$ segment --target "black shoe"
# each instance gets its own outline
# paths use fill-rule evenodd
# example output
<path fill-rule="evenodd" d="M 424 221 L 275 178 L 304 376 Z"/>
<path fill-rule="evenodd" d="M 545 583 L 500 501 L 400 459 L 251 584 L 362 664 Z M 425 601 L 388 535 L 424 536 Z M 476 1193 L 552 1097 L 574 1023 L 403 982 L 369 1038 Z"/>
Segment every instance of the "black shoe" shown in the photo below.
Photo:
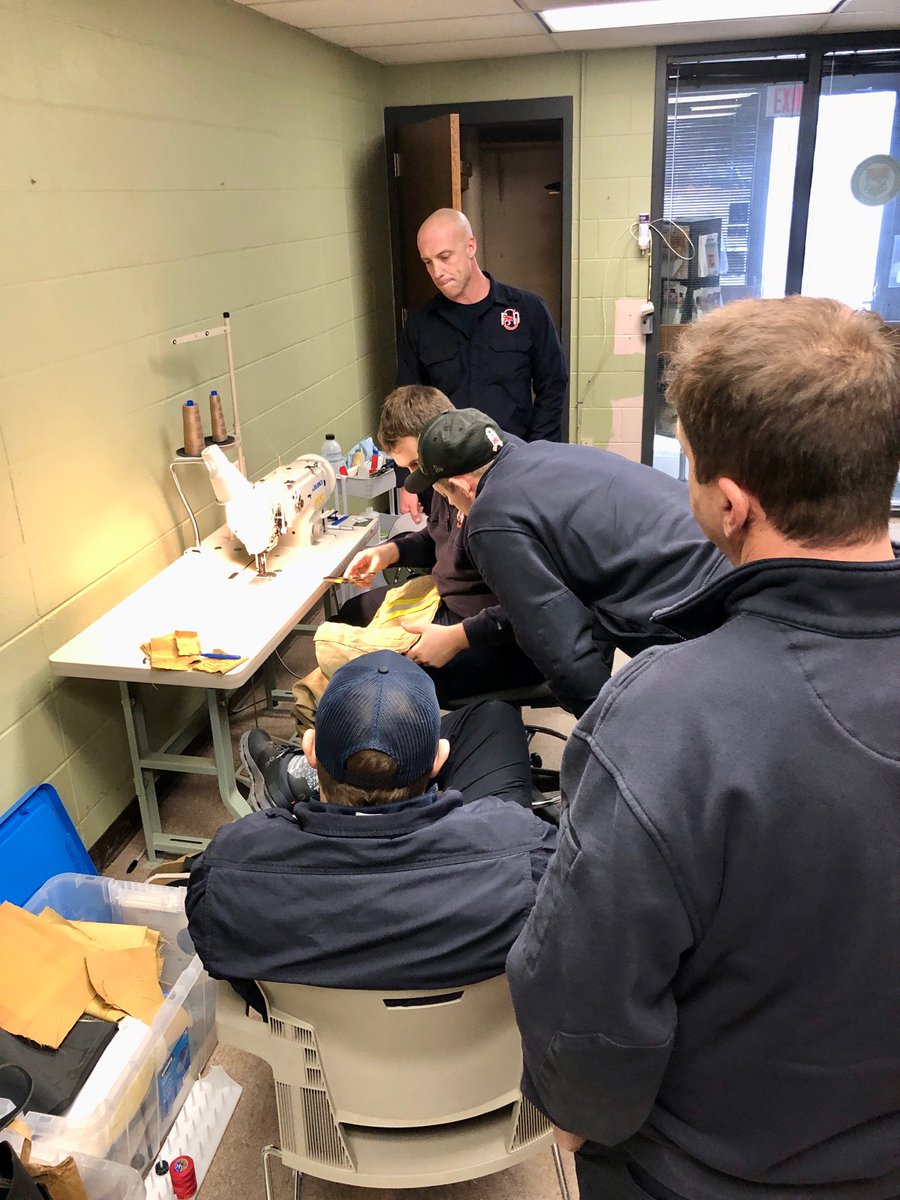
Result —
<path fill-rule="evenodd" d="M 255 728 L 242 735 L 239 749 L 241 761 L 249 773 L 251 784 L 248 800 L 252 808 L 259 810 L 274 807 L 290 809 L 297 798 L 289 789 L 284 761 L 287 756 L 301 753 L 295 748 L 286 744 L 277 744 L 263 729 Z"/>

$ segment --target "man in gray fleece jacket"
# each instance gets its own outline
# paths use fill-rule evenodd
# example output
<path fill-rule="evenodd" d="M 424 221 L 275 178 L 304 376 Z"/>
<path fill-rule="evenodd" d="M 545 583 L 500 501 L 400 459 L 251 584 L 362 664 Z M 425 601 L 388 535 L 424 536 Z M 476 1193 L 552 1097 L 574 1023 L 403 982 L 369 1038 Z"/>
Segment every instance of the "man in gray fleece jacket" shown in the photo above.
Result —
<path fill-rule="evenodd" d="M 576 726 L 562 763 L 564 806 L 559 848 L 507 965 L 524 1046 L 525 1092 L 557 1123 L 561 1142 L 575 1151 L 582 1200 L 894 1200 L 900 1193 L 900 721 L 900 565 L 888 536 L 890 496 L 900 463 L 900 343 L 879 317 L 825 299 L 796 297 L 732 303 L 686 331 L 672 366 L 670 386 L 690 467 L 692 508 L 701 526 L 737 568 L 655 617 L 687 642 L 639 654 L 601 693 Z"/>

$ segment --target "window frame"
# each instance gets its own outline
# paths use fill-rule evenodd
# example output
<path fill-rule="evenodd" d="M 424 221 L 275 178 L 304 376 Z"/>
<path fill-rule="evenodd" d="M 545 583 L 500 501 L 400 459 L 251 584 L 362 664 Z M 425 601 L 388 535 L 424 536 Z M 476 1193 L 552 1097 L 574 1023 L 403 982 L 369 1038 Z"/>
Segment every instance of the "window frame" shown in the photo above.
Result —
<path fill-rule="evenodd" d="M 888 49 L 900 46 L 900 30 L 849 34 L 681 44 L 657 47 L 651 189 L 651 212 L 656 220 L 663 215 L 665 189 L 668 95 L 668 78 L 672 67 L 691 60 L 746 53 L 751 57 L 780 53 L 805 55 L 805 62 L 798 62 L 798 73 L 804 85 L 799 128 L 793 204 L 788 246 L 785 295 L 801 292 L 815 152 L 819 102 L 822 91 L 823 61 L 829 52 Z M 652 466 L 657 414 L 660 322 L 657 318 L 646 344 L 641 462 Z M 662 254 L 654 253 L 650 281 L 652 297 L 660 295 Z"/>

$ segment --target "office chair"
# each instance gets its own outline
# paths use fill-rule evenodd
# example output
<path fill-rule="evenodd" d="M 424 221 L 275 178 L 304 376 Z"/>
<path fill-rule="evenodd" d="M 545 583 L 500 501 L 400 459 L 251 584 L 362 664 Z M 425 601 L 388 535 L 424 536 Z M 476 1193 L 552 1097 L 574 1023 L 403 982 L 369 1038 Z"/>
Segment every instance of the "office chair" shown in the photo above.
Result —
<path fill-rule="evenodd" d="M 276 1156 L 295 1173 L 295 1199 L 299 1197 L 304 1175 L 371 1188 L 424 1187 L 478 1178 L 501 1170 L 551 1147 L 562 1200 L 569 1196 L 560 1154 L 546 1117 L 520 1094 L 521 1050 L 505 975 L 471 985 L 438 991 L 347 990 L 260 981 L 269 1017 L 268 1024 L 252 1013 L 227 983 L 218 984 L 217 1019 L 219 1040 L 262 1058 L 273 1068 L 281 1147 L 267 1146 L 262 1151 L 266 1199 L 273 1200 L 268 1162 Z"/>

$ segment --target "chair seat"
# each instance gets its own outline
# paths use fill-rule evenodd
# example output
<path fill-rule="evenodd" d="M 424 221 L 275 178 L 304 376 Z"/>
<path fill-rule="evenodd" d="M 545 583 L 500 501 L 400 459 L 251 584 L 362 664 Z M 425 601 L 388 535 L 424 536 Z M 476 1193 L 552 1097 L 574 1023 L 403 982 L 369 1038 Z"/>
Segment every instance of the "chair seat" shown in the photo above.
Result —
<path fill-rule="evenodd" d="M 381 1188 L 426 1187 L 460 1182 L 498 1172 L 528 1158 L 552 1143 L 549 1123 L 545 1120 L 538 1136 L 510 1150 L 509 1141 L 512 1105 L 502 1109 L 450 1125 L 390 1130 L 374 1127 L 341 1125 L 341 1129 L 353 1167 L 312 1160 L 303 1153 L 292 1152 L 283 1146 L 282 1159 L 285 1166 L 317 1177 L 360 1187 Z"/>

